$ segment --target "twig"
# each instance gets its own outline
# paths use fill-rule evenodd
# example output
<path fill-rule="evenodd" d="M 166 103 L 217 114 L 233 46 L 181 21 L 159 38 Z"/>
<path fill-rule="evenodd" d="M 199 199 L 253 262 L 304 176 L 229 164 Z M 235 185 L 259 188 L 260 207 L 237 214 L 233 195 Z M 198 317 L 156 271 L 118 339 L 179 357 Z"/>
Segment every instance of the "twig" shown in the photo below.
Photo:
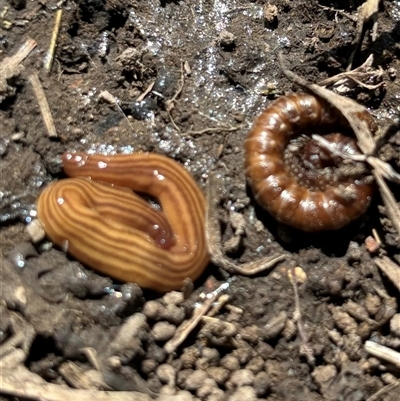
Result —
<path fill-rule="evenodd" d="M 371 131 L 369 125 L 370 122 L 366 119 L 360 118 L 360 115 L 366 115 L 367 111 L 366 109 L 355 101 L 337 94 L 327 89 L 316 84 L 312 84 L 308 82 L 303 78 L 297 75 L 286 67 L 284 58 L 282 53 L 279 53 L 279 59 L 283 73 L 293 82 L 324 99 L 340 111 L 348 122 L 358 140 L 359 146 L 363 153 L 367 155 L 373 154 L 375 147 L 375 142 Z"/>
<path fill-rule="evenodd" d="M 359 8 L 356 29 L 356 35 L 354 39 L 352 44 L 354 48 L 350 56 L 347 71 L 351 71 L 353 62 L 355 55 L 360 47 L 366 32 L 366 25 L 372 21 L 373 25 L 372 31 L 373 33 L 372 41 L 374 42 L 376 39 L 375 34 L 377 27 L 377 22 L 379 6 L 380 0 L 366 0 Z"/>
<path fill-rule="evenodd" d="M 7 94 L 9 88 L 8 81 L 13 77 L 18 75 L 23 67 L 20 65 L 22 62 L 30 53 L 36 46 L 36 41 L 32 39 L 27 39 L 22 46 L 18 49 L 17 53 L 9 57 L 4 58 L 0 64 L 0 104 L 8 95 L 2 95 L 3 92 Z"/>
<path fill-rule="evenodd" d="M 395 351 L 392 349 L 374 342 L 367 340 L 364 345 L 365 350 L 370 354 L 380 359 L 393 364 L 400 369 L 400 353 Z"/>
<path fill-rule="evenodd" d="M 380 82 L 376 84 L 366 84 L 360 80 L 365 80 L 373 77 L 379 79 L 383 76 L 383 69 L 372 70 L 373 58 L 373 54 L 371 54 L 364 63 L 360 66 L 350 71 L 346 71 L 325 79 L 317 83 L 322 86 L 334 85 L 332 84 L 340 85 L 345 83 L 346 79 L 349 79 L 355 82 L 356 84 L 369 90 L 374 90 L 384 85 L 384 82 Z"/>
<path fill-rule="evenodd" d="M 304 273 L 301 268 L 297 267 L 289 270 L 288 272 L 288 276 L 293 288 L 294 292 L 295 308 L 293 318 L 296 323 L 299 336 L 301 341 L 300 352 L 301 354 L 306 356 L 307 362 L 312 366 L 315 362 L 315 358 L 313 354 L 313 351 L 309 343 L 309 337 L 306 332 L 303 324 L 301 312 L 300 299 L 298 291 L 298 282 L 302 283 L 305 279 L 299 275 L 301 271 L 304 276 Z"/>
<path fill-rule="evenodd" d="M 55 11 L 55 22 L 51 38 L 49 49 L 44 59 L 44 70 L 48 73 L 50 73 L 54 58 L 55 51 L 57 44 L 58 35 L 60 30 L 62 15 L 62 8 L 59 9 Z"/>
<path fill-rule="evenodd" d="M 391 391 L 397 388 L 400 384 L 399 382 L 394 382 L 396 383 L 392 383 L 384 387 L 378 391 L 366 400 L 367 401 L 378 401 L 383 395 L 387 394 Z"/>
<path fill-rule="evenodd" d="M 400 266 L 399 266 L 388 257 L 384 256 L 385 257 L 374 259 L 375 263 L 389 279 L 396 287 L 400 292 Z"/>
<path fill-rule="evenodd" d="M 374 175 L 379 187 L 382 198 L 386 208 L 386 211 L 394 227 L 400 236 L 400 211 L 398 207 L 397 202 L 393 195 L 380 173 L 374 172 Z"/>
<path fill-rule="evenodd" d="M 218 194 L 218 184 L 215 175 L 210 173 L 207 188 L 206 228 L 206 236 L 209 250 L 212 262 L 217 266 L 229 272 L 248 276 L 257 274 L 263 271 L 274 267 L 278 262 L 282 261 L 287 257 L 284 254 L 276 255 L 259 259 L 239 266 L 231 261 L 222 253 L 222 248 L 218 209 L 218 206 L 220 198 Z"/>
<path fill-rule="evenodd" d="M 355 17 L 348 13 L 342 10 L 333 8 L 333 7 L 324 6 L 324 5 L 317 4 L 317 6 L 327 11 L 336 12 L 336 13 L 346 17 L 354 22 L 358 21 L 357 20 L 357 17 Z"/>
<path fill-rule="evenodd" d="M 48 136 L 53 138 L 58 136 L 54 123 L 49 105 L 46 98 L 44 91 L 37 74 L 33 72 L 33 74 L 29 76 L 29 80 L 32 85 L 42 116 L 44 122 L 47 130 Z"/>
<path fill-rule="evenodd" d="M 134 130 L 134 129 L 131 123 L 126 115 L 122 109 L 119 105 L 117 100 L 110 92 L 106 91 L 101 91 L 99 94 L 99 98 L 104 100 L 111 104 L 112 104 L 117 108 L 118 112 L 120 112 L 124 118 L 124 119 L 128 124 L 132 130 L 133 132 Z"/>
<path fill-rule="evenodd" d="M 182 91 L 184 86 L 185 70 L 185 64 L 182 60 L 181 65 L 181 72 L 178 89 L 177 90 L 171 99 L 168 99 L 165 103 L 167 112 L 171 122 L 176 130 L 181 133 L 181 130 L 176 124 L 171 114 L 171 112 L 174 108 L 175 107 L 174 103 L 179 95 L 180 95 Z"/>
<path fill-rule="evenodd" d="M 188 320 L 183 323 L 177 330 L 173 338 L 164 345 L 164 349 L 168 354 L 172 354 L 183 342 L 191 332 L 197 325 L 202 318 L 209 310 L 215 301 L 221 296 L 222 292 L 226 287 L 226 285 L 222 285 L 221 287 L 206 296 L 206 298 L 200 308 L 196 309 L 192 317 Z"/>
<path fill-rule="evenodd" d="M 311 136 L 314 141 L 315 141 L 323 148 L 327 150 L 334 155 L 338 156 L 344 159 L 347 159 L 358 162 L 366 162 L 367 158 L 367 156 L 363 154 L 352 154 L 344 152 L 343 152 L 339 150 L 333 146 L 332 142 L 327 141 L 326 139 L 319 135 L 315 134 Z"/>
<path fill-rule="evenodd" d="M 74 389 L 63 387 L 58 384 L 49 383 L 44 380 L 38 375 L 31 372 L 22 364 L 12 369 L 7 369 L 6 364 L 0 371 L 0 393 L 22 398 L 27 399 L 45 401 L 85 401 L 89 400 L 98 401 L 151 401 L 152 399 L 149 395 L 133 391 L 108 391 L 86 390 Z"/>
<path fill-rule="evenodd" d="M 147 95 L 147 94 L 151 92 L 154 86 L 155 82 L 156 81 L 154 81 L 150 83 L 144 92 L 139 95 L 136 100 L 137 102 L 141 102 Z"/>
<path fill-rule="evenodd" d="M 238 126 L 226 127 L 222 127 L 206 128 L 202 130 L 196 131 L 189 131 L 184 134 L 186 134 L 192 136 L 197 136 L 202 135 L 207 133 L 220 132 L 233 132 L 238 130 L 243 127 L 240 125 Z"/>

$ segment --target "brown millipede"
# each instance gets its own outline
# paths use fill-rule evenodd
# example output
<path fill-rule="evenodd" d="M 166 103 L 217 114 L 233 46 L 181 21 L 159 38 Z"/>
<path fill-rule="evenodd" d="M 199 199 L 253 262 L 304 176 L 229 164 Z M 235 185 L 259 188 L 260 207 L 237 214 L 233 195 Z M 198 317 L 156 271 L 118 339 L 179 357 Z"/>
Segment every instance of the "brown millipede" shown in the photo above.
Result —
<path fill-rule="evenodd" d="M 245 141 L 246 163 L 246 173 L 257 202 L 266 209 L 280 222 L 308 232 L 337 229 L 342 227 L 365 212 L 370 203 L 373 190 L 373 186 L 363 163 L 350 162 L 346 164 L 341 157 L 334 156 L 309 136 L 314 133 L 327 134 L 323 137 L 329 141 L 333 148 L 343 153 L 359 154 L 360 151 L 354 139 L 337 131 L 341 129 L 348 132 L 350 127 L 338 111 L 324 100 L 311 94 L 303 93 L 296 93 L 278 98 L 257 118 Z M 373 132 L 375 128 L 371 115 L 366 112 L 359 117 L 365 119 Z"/>

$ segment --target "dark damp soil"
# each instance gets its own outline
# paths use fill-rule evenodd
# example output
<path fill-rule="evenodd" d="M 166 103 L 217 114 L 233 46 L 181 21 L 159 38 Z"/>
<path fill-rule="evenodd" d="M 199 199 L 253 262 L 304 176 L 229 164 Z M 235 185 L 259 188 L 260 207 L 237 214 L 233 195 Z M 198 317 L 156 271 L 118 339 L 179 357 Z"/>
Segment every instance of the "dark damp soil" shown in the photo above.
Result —
<path fill-rule="evenodd" d="M 29 37 L 38 44 L 0 92 L 0 200 L 1 316 L 0 339 L 4 345 L 22 331 L 25 337 L 17 346 L 27 351 L 26 367 L 49 383 L 83 389 L 137 391 L 162 400 L 366 400 L 389 383 L 399 380 L 399 370 L 368 355 L 363 346 L 370 339 L 400 351 L 399 292 L 377 269 L 366 241 L 375 229 L 385 251 L 400 262 L 399 242 L 377 194 L 365 216 L 337 232 L 310 235 L 282 226 L 257 205 L 245 183 L 243 142 L 254 118 L 277 96 L 299 89 L 283 76 L 277 57 L 281 50 L 290 69 L 313 83 L 345 71 L 354 45 L 357 9 L 364 1 L 318 1 L 314 0 L 238 1 L 85 0 L 65 1 L 54 63 L 50 75 L 41 68 L 48 50 L 54 23 L 57 1 L 1 0 L 0 60 L 13 55 Z M 195 286 L 195 293 L 185 301 L 179 293 L 161 295 L 139 289 L 135 284 L 120 284 L 91 271 L 45 241 L 33 246 L 25 226 L 35 217 L 35 200 L 46 185 L 63 176 L 60 155 L 69 149 L 108 153 L 146 150 L 169 156 L 184 164 L 204 190 L 210 171 L 221 176 L 224 193 L 220 206 L 224 244 L 232 244 L 239 213 L 245 224 L 241 240 L 228 254 L 238 264 L 285 251 L 290 257 L 272 270 L 251 278 L 239 276 L 230 277 L 212 264 Z M 384 87 L 374 90 L 356 87 L 347 94 L 369 108 L 382 128 L 399 113 L 400 2 L 384 1 L 379 11 L 377 38 L 373 43 L 368 33 L 354 60 L 354 68 L 360 65 L 373 53 L 375 69 L 381 68 Z M 201 322 L 174 354 L 168 355 L 163 347 L 186 317 L 190 317 L 199 294 L 213 290 L 226 281 L 230 300 L 217 311 L 212 322 Z M 59 137 L 49 139 L 28 75 L 39 73 Z M 381 157 L 397 168 L 400 163 L 400 137 L 397 133 L 382 148 Z M 299 266 L 297 286 L 291 284 L 289 268 Z M 373 399 L 396 400 L 397 389 Z M 90 348 L 99 362 L 98 366 L 87 356 Z M 117 104 L 107 101 L 106 91 L 116 99 Z M 182 70 L 184 78 L 182 91 L 174 98 L 181 84 Z M 3 390 L 2 399 L 16 399 Z M 398 186 L 391 189 L 400 197 Z"/>

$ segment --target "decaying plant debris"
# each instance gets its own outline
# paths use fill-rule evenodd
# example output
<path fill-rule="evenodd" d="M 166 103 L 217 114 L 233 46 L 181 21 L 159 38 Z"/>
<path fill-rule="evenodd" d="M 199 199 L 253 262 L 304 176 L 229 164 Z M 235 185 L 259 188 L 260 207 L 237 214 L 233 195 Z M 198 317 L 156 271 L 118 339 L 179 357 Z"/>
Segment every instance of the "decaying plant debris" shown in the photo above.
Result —
<path fill-rule="evenodd" d="M 291 401 L 343 400 L 392 401 L 398 399 L 400 358 L 399 263 L 400 213 L 396 186 L 400 183 L 398 150 L 399 119 L 379 119 L 378 133 L 373 133 L 356 117 L 374 103 L 375 113 L 388 106 L 373 100 L 395 98 L 398 32 L 389 30 L 398 6 L 380 0 L 328 3 L 298 0 L 266 2 L 234 1 L 221 7 L 221 2 L 104 1 L 59 3 L 56 13 L 50 3 L 9 2 L 2 12 L 2 35 L 15 52 L 3 46 L 0 65 L 0 118 L 4 118 L 4 133 L 0 133 L 0 174 L 5 183 L 0 193 L 0 257 L 0 396 L 44 400 L 98 400 L 223 401 L 250 400 Z M 42 188 L 61 174 L 58 156 L 70 148 L 109 151 L 152 150 L 168 155 L 184 163 L 207 192 L 207 233 L 213 264 L 199 284 L 188 283 L 184 290 L 163 295 L 146 293 L 133 284 L 119 284 L 86 269 L 51 246 L 33 224 L 24 228 L 34 215 L 33 201 Z M 268 101 L 258 94 L 273 97 L 293 90 L 292 83 L 327 100 L 342 113 L 353 129 L 363 154 L 356 157 L 369 165 L 381 195 L 358 227 L 348 227 L 335 236 L 307 237 L 281 226 L 258 211 L 245 189 L 242 143 L 253 118 Z M 344 14 L 357 21 L 356 27 L 340 19 Z M 377 212 L 382 199 L 387 220 Z M 278 70 L 277 48 L 285 55 L 280 57 L 282 70 Z M 26 39 L 24 26 L 34 39 Z M 314 138 L 331 150 L 317 134 Z M 375 239 L 367 246 L 372 231 Z M 35 96 L 28 79 L 35 84 Z"/>

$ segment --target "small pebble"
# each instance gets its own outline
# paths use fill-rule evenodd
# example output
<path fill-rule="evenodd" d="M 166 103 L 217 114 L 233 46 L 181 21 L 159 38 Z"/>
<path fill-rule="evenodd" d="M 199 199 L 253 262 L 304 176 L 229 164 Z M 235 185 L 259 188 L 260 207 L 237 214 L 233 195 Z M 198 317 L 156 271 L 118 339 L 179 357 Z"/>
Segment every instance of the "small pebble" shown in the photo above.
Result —
<path fill-rule="evenodd" d="M 213 394 L 214 390 L 218 387 L 215 381 L 211 378 L 206 378 L 202 384 L 197 390 L 196 392 L 196 396 L 202 399 L 204 399 L 212 394 Z"/>
<path fill-rule="evenodd" d="M 164 307 L 157 301 L 149 301 L 144 304 L 143 311 L 144 314 L 148 319 L 157 320 L 159 319 L 161 312 Z"/>
<path fill-rule="evenodd" d="M 176 330 L 176 326 L 164 321 L 160 321 L 162 322 L 158 322 L 153 326 L 152 331 L 153 336 L 155 341 L 164 342 L 165 342 L 171 339 L 174 335 Z"/>
<path fill-rule="evenodd" d="M 262 334 L 263 336 L 265 341 L 267 341 L 275 338 L 281 333 L 285 326 L 287 318 L 288 317 L 286 312 L 285 311 L 281 311 L 280 313 L 271 319 L 267 323 L 262 330 Z"/>
<path fill-rule="evenodd" d="M 157 367 L 156 373 L 162 383 L 166 384 L 169 386 L 174 387 L 175 385 L 176 373 L 174 369 L 171 365 L 167 364 L 163 364 Z"/>
<path fill-rule="evenodd" d="M 400 337 L 400 313 L 397 313 L 391 318 L 390 323 L 390 330 L 393 335 L 397 337 Z"/>
<path fill-rule="evenodd" d="M 254 389 L 258 397 L 263 397 L 269 390 L 270 392 L 271 384 L 271 380 L 269 376 L 265 371 L 261 371 L 255 376 L 254 383 Z"/>
<path fill-rule="evenodd" d="M 245 368 L 246 369 L 250 370 L 253 374 L 256 374 L 262 370 L 264 365 L 264 360 L 259 356 L 255 356 L 249 361 Z"/>
<path fill-rule="evenodd" d="M 163 297 L 163 302 L 164 300 L 165 304 L 170 304 L 177 305 L 183 302 L 184 301 L 184 297 L 182 292 L 174 291 L 173 291 L 166 293 Z"/>
<path fill-rule="evenodd" d="M 242 369 L 234 372 L 232 374 L 230 378 L 227 383 L 227 388 L 231 389 L 233 388 L 237 388 L 245 386 L 249 386 L 253 385 L 254 381 L 254 375 L 250 370 L 246 369 Z"/>
<path fill-rule="evenodd" d="M 254 388 L 250 386 L 245 386 L 236 390 L 233 394 L 229 396 L 228 401 L 257 401 L 258 399 Z"/>
<path fill-rule="evenodd" d="M 240 364 L 238 358 L 232 355 L 230 355 L 228 354 L 222 358 L 220 362 L 221 366 L 231 371 L 235 371 L 239 369 L 240 369 Z"/>
<path fill-rule="evenodd" d="M 25 227 L 26 232 L 30 238 L 31 242 L 35 244 L 41 241 L 45 238 L 45 232 L 41 223 L 38 219 L 35 219 Z"/>
<path fill-rule="evenodd" d="M 187 377 L 186 382 L 186 390 L 192 391 L 196 390 L 201 387 L 203 383 L 208 377 L 207 373 L 204 371 L 199 370 L 195 370 L 192 374 Z"/>
<path fill-rule="evenodd" d="M 229 370 L 223 367 L 219 366 L 212 366 L 214 367 L 209 367 L 207 370 L 207 374 L 219 385 L 225 385 L 225 383 L 228 379 L 231 373 Z"/>

